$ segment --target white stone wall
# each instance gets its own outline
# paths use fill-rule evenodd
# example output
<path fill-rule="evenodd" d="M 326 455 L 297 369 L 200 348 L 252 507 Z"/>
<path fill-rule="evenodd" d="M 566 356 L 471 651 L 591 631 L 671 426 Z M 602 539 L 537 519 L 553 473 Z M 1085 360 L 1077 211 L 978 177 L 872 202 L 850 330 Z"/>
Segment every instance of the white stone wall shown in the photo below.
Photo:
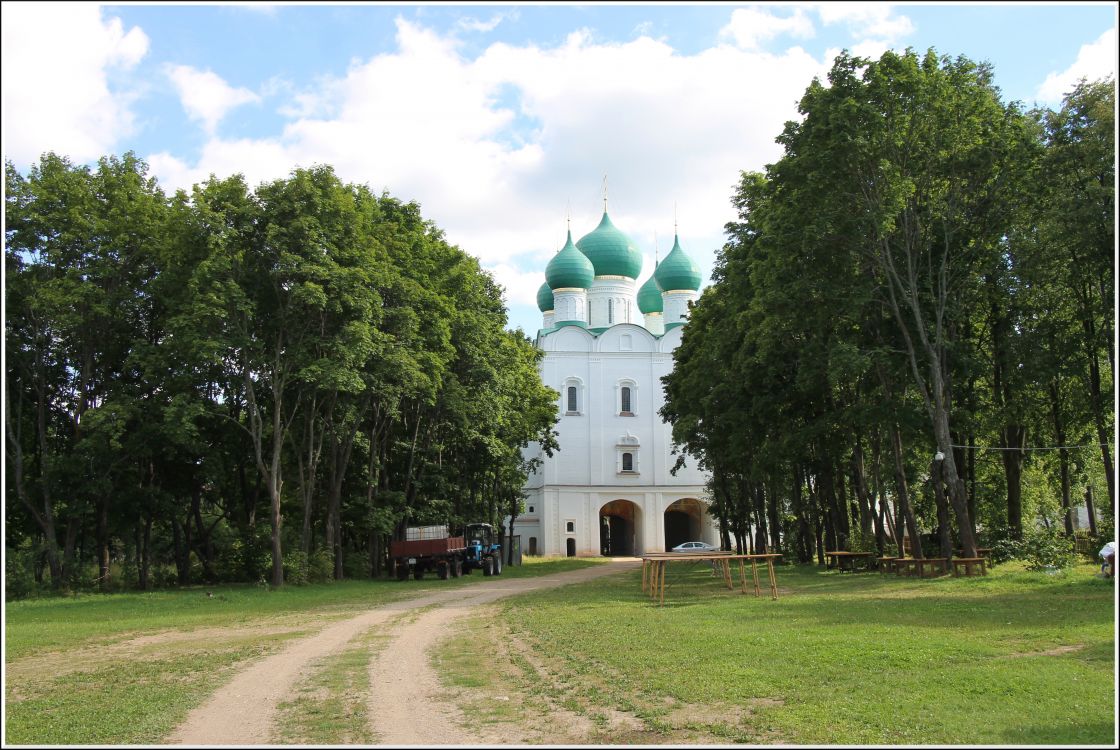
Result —
<path fill-rule="evenodd" d="M 596 276 L 587 294 L 588 306 L 588 323 L 591 328 L 603 328 L 622 323 L 640 323 L 641 316 L 636 303 L 636 280 L 621 276 Z"/>
<path fill-rule="evenodd" d="M 668 326 L 673 323 L 682 323 L 686 321 L 688 316 L 688 304 L 698 298 L 697 292 L 688 290 L 673 290 L 662 293 L 663 304 L 663 313 L 664 325 Z"/>
<path fill-rule="evenodd" d="M 556 427 L 560 449 L 528 480 L 526 506 L 534 509 L 517 520 L 515 533 L 520 534 L 523 553 L 529 550 L 529 537 L 536 537 L 538 554 L 566 555 L 566 539 L 575 538 L 577 555 L 599 555 L 599 509 L 617 499 L 633 503 L 636 511 L 636 552 L 664 550 L 664 511 L 675 501 L 691 497 L 704 503 L 706 475 L 691 460 L 674 476 L 670 426 L 662 421 L 658 413 L 664 402 L 661 378 L 672 369 L 672 350 L 680 343 L 681 332 L 679 327 L 658 338 L 638 324 L 618 324 L 597 336 L 582 328 L 567 327 L 542 337 L 537 344 L 546 352 L 541 363 L 542 380 L 561 394 L 556 407 L 561 417 Z M 718 532 L 705 512 L 701 526 L 702 540 L 718 543 Z M 631 416 L 620 415 L 621 388 L 631 388 Z M 621 472 L 621 453 L 634 455 L 634 472 Z M 568 410 L 568 388 L 576 388 L 576 410 Z M 540 455 L 537 445 L 528 448 L 530 455 Z M 570 521 L 575 531 L 566 531 Z"/>

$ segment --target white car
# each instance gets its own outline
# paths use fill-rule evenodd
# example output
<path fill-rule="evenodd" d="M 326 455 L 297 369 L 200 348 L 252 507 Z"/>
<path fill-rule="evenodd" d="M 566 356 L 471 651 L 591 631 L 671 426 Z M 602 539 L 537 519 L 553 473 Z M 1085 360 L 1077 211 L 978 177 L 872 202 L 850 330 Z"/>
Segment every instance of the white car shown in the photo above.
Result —
<path fill-rule="evenodd" d="M 676 552 L 703 552 L 718 551 L 719 547 L 700 541 L 690 541 L 673 547 L 671 551 Z"/>

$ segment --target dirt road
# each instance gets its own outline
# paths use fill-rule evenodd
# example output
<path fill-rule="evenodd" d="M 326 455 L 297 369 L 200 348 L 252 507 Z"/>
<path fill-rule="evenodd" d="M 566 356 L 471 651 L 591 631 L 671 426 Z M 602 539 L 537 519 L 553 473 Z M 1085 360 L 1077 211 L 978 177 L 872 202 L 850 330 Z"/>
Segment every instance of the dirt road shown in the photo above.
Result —
<path fill-rule="evenodd" d="M 534 578 L 488 578 L 475 585 L 388 604 L 327 627 L 315 635 L 292 643 L 287 648 L 246 668 L 189 714 L 184 723 L 167 739 L 169 744 L 194 746 L 215 745 L 264 744 L 274 742 L 273 730 L 279 703 L 288 698 L 295 684 L 310 675 L 314 662 L 343 649 L 353 638 L 417 609 L 432 608 L 393 631 L 392 640 L 371 663 L 369 709 L 372 730 L 381 745 L 490 745 L 496 738 L 473 734 L 461 724 L 459 710 L 449 702 L 428 662 L 427 653 L 434 644 L 450 632 L 450 625 L 473 609 L 508 596 L 539 589 L 577 583 L 634 569 L 639 564 L 634 560 L 619 560 L 579 570 Z"/>

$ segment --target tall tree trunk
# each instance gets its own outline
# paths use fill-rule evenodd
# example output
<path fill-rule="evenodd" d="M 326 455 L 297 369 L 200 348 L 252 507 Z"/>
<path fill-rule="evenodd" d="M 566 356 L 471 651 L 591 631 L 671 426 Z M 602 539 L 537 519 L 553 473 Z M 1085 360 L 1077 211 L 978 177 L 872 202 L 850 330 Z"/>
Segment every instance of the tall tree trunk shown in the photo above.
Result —
<path fill-rule="evenodd" d="M 1065 427 L 1062 417 L 1061 399 L 1057 379 L 1051 379 L 1048 388 L 1050 400 L 1051 414 L 1056 442 L 1059 447 L 1059 461 L 1061 492 L 1060 498 L 1066 534 L 1072 537 L 1074 530 L 1072 511 L 1070 469 L 1069 464 L 1069 455 L 1066 447 L 1066 436 Z"/>
<path fill-rule="evenodd" d="M 1091 535 L 1096 536 L 1097 532 L 1096 514 L 1094 504 L 1094 495 L 1092 485 L 1087 485 L 1085 492 L 1085 501 L 1089 526 Z"/>
<path fill-rule="evenodd" d="M 951 535 L 949 508 L 944 485 L 944 462 L 934 459 L 931 463 L 929 469 L 936 506 L 938 525 L 938 537 L 941 557 L 948 558 L 953 557 L 953 547 Z"/>
<path fill-rule="evenodd" d="M 1013 537 L 1017 539 L 1022 538 L 1022 470 L 1026 454 L 1025 450 L 1026 428 L 1019 425 L 1007 425 L 1000 431 L 1004 449 L 1000 451 L 1007 484 L 1007 522 Z"/>
<path fill-rule="evenodd" d="M 906 528 L 913 558 L 923 558 L 923 553 L 919 531 L 909 499 L 909 491 L 905 473 L 900 429 L 896 423 L 891 425 L 891 440 L 895 469 L 896 498 L 899 505 L 900 513 Z M 902 535 L 898 539 L 899 556 L 903 558 L 906 554 Z"/>

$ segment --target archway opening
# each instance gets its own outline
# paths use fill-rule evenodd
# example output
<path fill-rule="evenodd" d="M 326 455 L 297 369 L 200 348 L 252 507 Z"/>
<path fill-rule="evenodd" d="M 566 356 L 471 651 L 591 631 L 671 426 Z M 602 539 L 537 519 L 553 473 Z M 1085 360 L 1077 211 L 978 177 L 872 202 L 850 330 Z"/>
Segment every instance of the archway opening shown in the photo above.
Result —
<path fill-rule="evenodd" d="M 698 500 L 690 498 L 685 498 L 672 503 L 664 512 L 665 549 L 669 550 L 678 545 L 690 541 L 702 541 L 701 535 L 703 508 Z"/>
<path fill-rule="evenodd" d="M 622 500 L 614 500 L 602 506 L 599 512 L 600 544 L 600 553 L 604 556 L 634 556 L 640 545 L 640 541 L 637 537 L 639 526 L 640 509 L 633 502 Z"/>

